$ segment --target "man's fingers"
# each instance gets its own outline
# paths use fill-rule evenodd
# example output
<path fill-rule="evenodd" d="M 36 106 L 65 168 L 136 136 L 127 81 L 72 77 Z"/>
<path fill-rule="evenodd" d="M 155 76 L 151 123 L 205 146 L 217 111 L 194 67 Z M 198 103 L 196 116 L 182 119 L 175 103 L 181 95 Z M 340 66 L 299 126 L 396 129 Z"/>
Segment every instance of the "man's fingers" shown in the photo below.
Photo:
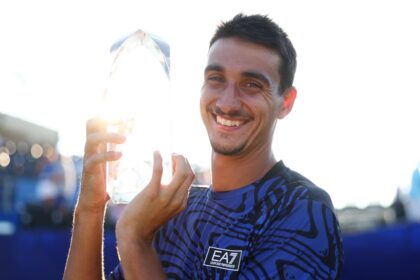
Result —
<path fill-rule="evenodd" d="M 171 200 L 174 208 L 181 210 L 185 207 L 190 187 L 195 177 L 195 175 L 187 159 L 180 155 L 174 155 L 175 163 L 175 167 L 173 179 L 170 184 L 175 188 L 173 196 Z"/>
<path fill-rule="evenodd" d="M 87 135 L 85 149 L 85 153 L 88 154 L 92 152 L 97 151 L 99 146 L 102 144 L 110 143 L 115 144 L 120 144 L 124 142 L 125 140 L 125 136 L 115 133 L 99 132 L 95 132 Z M 102 147 L 101 151 L 105 151 L 105 145 L 100 146 Z"/>
<path fill-rule="evenodd" d="M 105 151 L 105 145 L 100 145 L 107 142 L 116 144 L 120 144 L 124 142 L 125 137 L 119 133 L 113 133 L 107 132 L 107 126 L 117 126 L 121 125 L 122 121 L 121 120 L 111 121 L 107 121 L 103 119 L 99 118 L 92 118 L 87 121 L 86 126 L 86 139 L 85 152 L 89 153 L 90 152 L 99 150 L 100 151 Z"/>
<path fill-rule="evenodd" d="M 110 152 L 98 153 L 93 155 L 85 159 L 84 163 L 84 167 L 87 172 L 91 171 L 96 166 L 99 164 L 104 163 L 108 161 L 114 161 L 120 159 L 122 155 L 121 152 L 115 151 L 108 151 Z"/>
<path fill-rule="evenodd" d="M 173 177 L 176 169 L 176 158 L 177 154 L 172 154 L 171 158 L 172 168 L 172 175 Z"/>
<path fill-rule="evenodd" d="M 98 117 L 97 117 L 89 119 L 86 123 L 86 135 L 87 135 L 94 132 L 104 132 L 106 131 L 108 126 L 119 126 L 124 123 L 124 121 L 120 119 L 114 120 L 106 120 L 102 118 Z"/>
<path fill-rule="evenodd" d="M 172 181 L 176 182 L 181 180 L 182 181 L 187 176 L 188 166 L 186 158 L 184 156 L 177 154 L 173 154 L 172 157 L 173 175 L 173 179 Z"/>
<path fill-rule="evenodd" d="M 161 154 L 157 151 L 155 151 L 153 155 L 153 168 L 152 177 L 150 183 L 151 186 L 158 186 L 157 191 L 158 191 L 161 184 L 161 182 L 163 171 L 162 159 Z"/>
<path fill-rule="evenodd" d="M 173 196 L 171 204 L 175 212 L 179 212 L 183 210 L 186 207 L 188 199 L 189 193 L 194 177 L 193 175 L 187 177 L 180 187 L 176 191 L 174 196 Z"/>
<path fill-rule="evenodd" d="M 98 118 L 91 118 L 93 119 L 89 119 L 86 123 L 86 135 L 87 135 L 93 132 L 97 132 L 106 131 L 107 123 L 104 119 Z"/>
<path fill-rule="evenodd" d="M 125 136 L 117 133 L 101 132 L 96 132 L 88 135 L 87 136 L 86 142 L 90 145 L 94 145 L 100 143 L 107 142 L 119 144 L 123 143 L 125 139 Z"/>
<path fill-rule="evenodd" d="M 195 176 L 186 158 L 180 155 L 175 154 L 172 156 L 173 162 L 173 177 L 171 181 L 168 185 L 161 185 L 161 181 L 163 172 L 162 158 L 159 152 L 154 153 L 153 171 L 151 180 L 148 186 L 148 191 L 151 200 L 157 198 L 161 206 L 170 212 L 177 213 L 184 209 L 186 204 L 186 197 L 188 197 L 188 191 Z"/>

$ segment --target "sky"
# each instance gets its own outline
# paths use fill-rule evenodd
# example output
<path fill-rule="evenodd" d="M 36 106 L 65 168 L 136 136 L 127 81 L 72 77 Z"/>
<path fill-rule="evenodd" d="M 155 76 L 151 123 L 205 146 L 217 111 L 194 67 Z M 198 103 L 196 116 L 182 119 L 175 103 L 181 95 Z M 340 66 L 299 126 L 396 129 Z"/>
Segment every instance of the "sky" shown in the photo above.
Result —
<path fill-rule="evenodd" d="M 336 207 L 353 206 L 363 207 L 372 204 L 390 205 L 398 187 L 408 190 L 411 174 L 420 161 L 420 136 L 419 123 L 420 85 L 418 76 L 420 72 L 420 38 L 418 34 L 420 23 L 416 1 L 403 0 L 383 1 L 367 0 L 339 1 L 328 0 L 314 1 L 157 1 L 28 1 L 2 1 L 0 9 L 0 111 L 59 131 L 59 151 L 67 155 L 83 153 L 85 121 L 98 113 L 98 99 L 106 86 L 110 64 L 109 47 L 118 39 L 138 29 L 155 33 L 171 44 L 171 110 L 167 112 L 157 111 L 172 121 L 172 144 L 174 151 L 186 155 L 192 163 L 205 167 L 210 164 L 210 150 L 205 130 L 201 123 L 198 104 L 209 39 L 221 20 L 227 20 L 239 12 L 267 14 L 287 32 L 297 51 L 298 65 L 295 80 L 298 96 L 292 112 L 287 118 L 278 122 L 273 148 L 276 157 L 329 192 Z"/>

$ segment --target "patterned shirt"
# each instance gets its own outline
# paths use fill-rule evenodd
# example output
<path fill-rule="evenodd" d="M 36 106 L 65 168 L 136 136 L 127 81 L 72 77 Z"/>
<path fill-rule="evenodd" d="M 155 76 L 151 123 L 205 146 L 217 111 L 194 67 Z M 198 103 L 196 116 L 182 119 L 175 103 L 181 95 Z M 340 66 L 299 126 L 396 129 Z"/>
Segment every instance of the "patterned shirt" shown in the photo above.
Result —
<path fill-rule="evenodd" d="M 187 209 L 171 220 L 155 234 L 154 245 L 159 256 L 164 270 L 169 279 L 338 279 L 342 268 L 343 260 L 342 242 L 339 224 L 334 214 L 333 206 L 328 194 L 301 175 L 289 169 L 280 161 L 261 179 L 251 184 L 236 190 L 224 192 L 216 192 L 209 188 L 195 186 L 191 189 Z M 110 275 L 108 279 L 124 279 L 120 264 Z"/>

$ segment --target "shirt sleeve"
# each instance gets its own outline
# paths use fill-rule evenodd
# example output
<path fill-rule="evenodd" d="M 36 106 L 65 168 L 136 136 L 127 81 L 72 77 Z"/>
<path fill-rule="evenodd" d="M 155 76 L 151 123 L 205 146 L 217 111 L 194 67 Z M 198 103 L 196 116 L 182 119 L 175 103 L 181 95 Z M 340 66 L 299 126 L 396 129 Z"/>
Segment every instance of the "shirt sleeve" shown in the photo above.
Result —
<path fill-rule="evenodd" d="M 241 271 L 241 279 L 339 279 L 343 261 L 342 241 L 339 224 L 332 209 L 324 204 L 310 200 L 298 200 L 290 207 L 272 216 L 266 226 L 262 227 L 251 249 L 250 254 Z"/>

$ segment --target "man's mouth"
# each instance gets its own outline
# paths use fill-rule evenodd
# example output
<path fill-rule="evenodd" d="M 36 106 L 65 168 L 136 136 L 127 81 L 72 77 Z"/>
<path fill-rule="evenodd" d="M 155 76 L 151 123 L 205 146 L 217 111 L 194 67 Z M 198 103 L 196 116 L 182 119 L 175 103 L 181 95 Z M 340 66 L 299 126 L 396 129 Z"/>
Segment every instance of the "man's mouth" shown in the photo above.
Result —
<path fill-rule="evenodd" d="M 220 116 L 216 116 L 216 120 L 217 124 L 229 127 L 239 127 L 242 123 L 243 125 L 244 121 L 234 120 L 232 120 L 226 119 Z"/>

